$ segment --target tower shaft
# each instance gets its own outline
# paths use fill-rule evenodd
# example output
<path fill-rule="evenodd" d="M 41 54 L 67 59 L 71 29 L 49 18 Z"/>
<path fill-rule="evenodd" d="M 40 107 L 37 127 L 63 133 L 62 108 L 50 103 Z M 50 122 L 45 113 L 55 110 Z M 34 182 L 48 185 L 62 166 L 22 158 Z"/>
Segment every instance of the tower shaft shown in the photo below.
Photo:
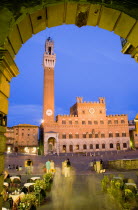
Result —
<path fill-rule="evenodd" d="M 50 37 L 46 40 L 45 51 L 43 60 L 44 72 L 44 83 L 43 100 L 43 119 L 44 123 L 46 123 L 54 121 L 54 69 L 56 58 L 56 56 L 54 52 L 54 43 Z"/>

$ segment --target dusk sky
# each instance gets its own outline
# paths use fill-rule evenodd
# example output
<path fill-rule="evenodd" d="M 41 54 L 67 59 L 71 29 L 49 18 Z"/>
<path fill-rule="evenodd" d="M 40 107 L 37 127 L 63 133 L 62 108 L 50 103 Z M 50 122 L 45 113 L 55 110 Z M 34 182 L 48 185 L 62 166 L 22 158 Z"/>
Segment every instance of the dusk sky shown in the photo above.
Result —
<path fill-rule="evenodd" d="M 9 102 L 8 127 L 23 123 L 38 125 L 40 125 L 42 117 L 43 89 L 43 65 L 42 67 L 45 41 L 50 36 L 54 40 L 56 57 L 55 76 L 55 115 L 60 114 L 69 114 L 69 109 L 76 101 L 76 96 L 83 96 L 85 101 L 98 101 L 98 97 L 105 97 L 106 99 L 107 115 L 112 114 L 128 114 L 128 119 L 133 119 L 138 112 L 138 92 L 137 88 L 138 78 L 138 64 L 128 55 L 121 54 L 121 48 L 120 37 L 111 32 L 95 27 L 87 26 L 80 28 L 73 25 L 64 25 L 47 29 L 35 35 L 24 44 L 18 53 L 15 61 L 20 71 L 20 75 L 12 79 L 11 86 L 11 92 Z"/>

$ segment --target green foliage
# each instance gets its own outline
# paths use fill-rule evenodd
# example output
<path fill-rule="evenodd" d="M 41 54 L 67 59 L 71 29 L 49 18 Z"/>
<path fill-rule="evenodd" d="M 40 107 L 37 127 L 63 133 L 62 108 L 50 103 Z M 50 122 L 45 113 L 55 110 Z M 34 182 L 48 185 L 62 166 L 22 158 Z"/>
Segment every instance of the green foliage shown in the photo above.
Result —
<path fill-rule="evenodd" d="M 104 177 L 101 182 L 102 184 L 102 190 L 105 192 L 107 192 L 107 189 L 110 183 L 110 181 L 108 176 L 104 176 Z"/>
<path fill-rule="evenodd" d="M 102 183 L 102 187 L 103 191 L 108 193 L 112 199 L 114 199 L 119 205 L 122 210 L 133 210 L 134 208 L 138 206 L 138 195 L 136 187 L 132 185 L 126 185 L 123 179 L 109 179 L 109 177 L 108 176 L 104 176 L 104 177 L 101 183 Z"/>
<path fill-rule="evenodd" d="M 44 181 L 45 181 L 47 191 L 48 190 L 49 190 L 51 186 L 51 184 L 53 180 L 53 174 L 51 173 L 45 173 L 43 176 Z"/>
<path fill-rule="evenodd" d="M 125 185 L 124 187 L 125 191 L 127 189 L 131 190 L 135 195 L 137 192 L 137 190 L 135 186 L 131 185 Z"/>
<path fill-rule="evenodd" d="M 39 192 L 42 190 L 40 189 L 46 190 L 47 187 L 45 181 L 43 180 L 36 180 L 35 185 L 34 183 L 34 188 L 35 192 Z"/>
<path fill-rule="evenodd" d="M 31 194 L 26 194 L 22 199 L 21 197 L 21 201 L 18 207 L 19 210 L 28 210 L 32 207 L 30 206 L 35 206 L 35 208 L 38 204 L 38 200 L 35 194 L 33 193 L 29 193 Z"/>

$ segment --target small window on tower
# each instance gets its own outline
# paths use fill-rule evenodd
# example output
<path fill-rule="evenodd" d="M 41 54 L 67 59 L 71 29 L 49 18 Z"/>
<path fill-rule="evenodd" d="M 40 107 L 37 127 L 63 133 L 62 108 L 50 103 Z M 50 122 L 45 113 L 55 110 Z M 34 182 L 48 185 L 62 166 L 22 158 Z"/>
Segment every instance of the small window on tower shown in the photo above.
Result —
<path fill-rule="evenodd" d="M 51 53 L 51 47 L 48 47 L 48 51 L 50 55 Z"/>

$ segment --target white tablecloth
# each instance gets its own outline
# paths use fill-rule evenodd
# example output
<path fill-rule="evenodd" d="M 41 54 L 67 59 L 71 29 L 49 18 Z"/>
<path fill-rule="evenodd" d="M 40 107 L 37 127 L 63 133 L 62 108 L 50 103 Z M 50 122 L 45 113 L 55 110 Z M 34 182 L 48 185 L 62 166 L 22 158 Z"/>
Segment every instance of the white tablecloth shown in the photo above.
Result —
<path fill-rule="evenodd" d="M 35 184 L 36 183 L 25 183 L 24 186 L 27 187 L 28 187 Z"/>
<path fill-rule="evenodd" d="M 136 184 L 134 183 L 125 183 L 125 185 L 129 186 L 133 186 L 137 188 Z"/>
<path fill-rule="evenodd" d="M 14 203 L 18 203 L 19 199 L 21 199 L 24 195 L 23 191 L 22 193 L 15 195 L 10 194 L 10 195 L 8 196 L 12 198 Z"/>
<path fill-rule="evenodd" d="M 19 179 L 20 181 L 20 177 L 18 176 L 13 176 L 11 177 L 10 178 L 12 182 L 14 179 Z"/>
<path fill-rule="evenodd" d="M 4 182 L 3 185 L 5 185 L 7 187 L 10 185 L 6 182 Z"/>
<path fill-rule="evenodd" d="M 113 177 L 113 179 L 118 179 L 122 180 L 122 177 Z"/>
<path fill-rule="evenodd" d="M 36 180 L 41 178 L 40 177 L 31 177 L 32 180 Z"/>

